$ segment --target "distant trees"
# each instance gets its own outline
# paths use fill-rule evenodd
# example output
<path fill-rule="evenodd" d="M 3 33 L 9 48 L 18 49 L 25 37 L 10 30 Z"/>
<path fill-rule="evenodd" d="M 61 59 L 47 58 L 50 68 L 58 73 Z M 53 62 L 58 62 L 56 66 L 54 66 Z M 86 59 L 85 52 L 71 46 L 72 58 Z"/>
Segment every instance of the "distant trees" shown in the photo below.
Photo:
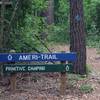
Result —
<path fill-rule="evenodd" d="M 97 32 L 100 37 L 100 2 L 96 4 L 96 16 L 97 14 L 96 19 L 96 27 L 98 30 L 98 32 Z"/>
<path fill-rule="evenodd" d="M 6 33 L 4 38 L 6 38 L 7 48 L 11 48 L 11 47 L 19 51 L 21 51 L 23 48 L 22 42 L 27 48 L 27 46 L 26 44 L 28 43 L 30 46 L 30 48 L 34 46 L 33 45 L 32 43 L 34 43 L 35 47 L 38 43 L 40 45 L 38 41 L 34 38 L 28 39 L 28 37 L 30 37 L 34 35 L 35 34 L 39 36 L 42 40 L 45 36 L 47 36 L 45 33 L 48 33 L 48 38 L 49 41 L 69 43 L 69 3 L 67 0 L 9 0 L 12 1 L 12 6 L 7 6 L 7 8 L 5 12 L 5 16 L 7 20 L 5 22 L 2 20 L 1 19 L 2 15 L 0 18 L 1 21 L 0 28 L 2 24 L 3 21 L 6 25 Z M 84 2 L 85 19 L 85 23 L 86 27 L 85 28 L 87 31 L 88 35 L 86 36 L 92 36 L 94 40 L 94 38 L 97 34 L 99 35 L 99 13 L 99 0 L 86 0 L 82 1 Z M 16 5 L 17 1 L 21 1 L 20 2 L 17 6 L 17 9 L 12 19 L 13 19 L 10 24 L 10 29 L 8 25 L 10 21 Z M 22 35 L 24 37 L 19 40 L 19 39 Z M 24 51 L 29 51 L 32 49 L 28 50 L 28 48 Z M 73 0 L 73 2 L 76 2 L 78 0 Z M 0 14 L 2 11 L 0 6 L 0 8 Z M 0 47 L 2 44 L 2 42 L 1 42 L 0 42 Z M 0 30 L 2 34 L 2 29 L 0 29 Z M 3 40 L 1 38 L 0 41 L 1 41 Z M 32 42 L 28 42 L 28 40 L 30 41 Z M 53 23 L 54 21 L 54 24 L 50 24 Z M 10 32 L 7 31 L 10 30 Z M 98 36 L 96 37 L 99 38 Z M 66 33 L 67 31 L 67 35 Z M 97 40 L 96 38 L 95 40 Z M 27 43 L 25 42 L 27 41 Z"/>
<path fill-rule="evenodd" d="M 45 28 L 41 27 L 43 26 L 43 24 L 40 19 L 42 18 L 39 15 L 39 14 L 46 6 L 46 4 L 44 2 L 45 0 L 41 2 L 42 1 L 37 2 L 37 0 L 9 0 L 12 1 L 12 7 L 11 5 L 8 9 L 8 5 L 7 8 L 4 13 L 5 13 L 4 17 L 7 21 L 8 23 L 5 25 L 1 24 L 1 23 L 5 23 L 4 22 L 0 17 L 0 25 L 3 27 L 6 27 L 5 38 L 6 44 L 5 48 L 10 48 L 8 49 L 12 48 L 19 52 L 27 52 L 33 50 L 35 49 L 33 49 L 34 45 L 36 47 L 40 45 L 38 41 L 37 41 L 35 37 L 32 36 L 35 34 L 39 35 L 38 34 L 39 32 Z M 1 42 L 1 40 L 4 38 L 0 39 L 0 43 L 1 49 L 4 42 Z M 0 35 L 2 32 L 3 28 L 0 28 Z M 3 11 L 1 7 L 0 6 L 1 14 Z M 28 46 L 29 48 L 26 47 Z"/>
<path fill-rule="evenodd" d="M 54 0 L 48 0 L 48 5 L 47 10 L 48 8 L 47 12 L 48 12 L 47 18 L 47 22 L 48 24 L 52 24 L 54 21 Z"/>
<path fill-rule="evenodd" d="M 1 6 L 0 4 L 1 10 L 1 16 L 0 23 L 1 27 L 0 32 L 0 48 L 3 48 L 3 40 L 4 28 L 4 13 L 5 9 L 4 0 L 1 0 L 2 4 Z"/>

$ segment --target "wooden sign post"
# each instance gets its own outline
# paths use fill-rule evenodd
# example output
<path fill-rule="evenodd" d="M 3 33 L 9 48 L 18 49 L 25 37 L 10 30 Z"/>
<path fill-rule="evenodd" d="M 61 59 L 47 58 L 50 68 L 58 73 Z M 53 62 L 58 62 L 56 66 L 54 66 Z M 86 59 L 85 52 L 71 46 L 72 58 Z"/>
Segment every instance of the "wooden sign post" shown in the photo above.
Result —
<path fill-rule="evenodd" d="M 66 73 L 66 66 L 63 72 L 61 72 L 60 81 L 61 81 L 60 88 L 60 93 L 61 95 L 65 95 L 66 89 L 66 84 L 67 86 L 66 82 L 67 78 Z M 61 61 L 61 64 L 65 65 L 66 63 L 66 61 Z M 65 51 L 62 51 L 62 53 L 65 53 Z"/>
<path fill-rule="evenodd" d="M 66 87 L 67 83 L 66 85 L 67 78 L 66 73 L 66 66 L 64 72 L 61 72 L 60 81 L 61 82 L 60 87 L 60 93 L 61 95 L 65 95 L 66 91 Z M 65 65 L 66 63 L 66 61 L 63 61 L 60 63 Z"/>
<path fill-rule="evenodd" d="M 10 81 L 11 87 L 11 91 L 14 92 L 16 91 L 16 82 L 17 74 L 13 73 L 12 75 L 11 73 Z"/>
<path fill-rule="evenodd" d="M 15 92 L 16 90 L 16 82 L 17 74 L 13 72 L 11 73 L 9 74 L 11 74 L 10 77 L 10 82 L 11 86 L 10 84 L 11 88 L 10 86 L 12 92 Z M 15 53 L 17 51 L 13 50 L 10 50 L 10 53 Z M 10 64 L 15 64 L 15 62 L 10 62 Z"/>

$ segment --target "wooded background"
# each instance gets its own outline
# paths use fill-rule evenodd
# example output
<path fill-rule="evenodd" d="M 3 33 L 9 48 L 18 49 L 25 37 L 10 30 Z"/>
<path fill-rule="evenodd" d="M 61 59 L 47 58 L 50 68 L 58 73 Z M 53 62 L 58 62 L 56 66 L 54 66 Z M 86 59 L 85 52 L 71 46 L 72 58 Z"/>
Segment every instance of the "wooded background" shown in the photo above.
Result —
<path fill-rule="evenodd" d="M 33 50 L 32 47 L 40 47 L 40 50 L 42 50 L 41 46 L 37 45 L 39 44 L 37 40 L 35 39 L 34 34 L 38 35 L 39 37 L 47 39 L 47 41 L 51 42 L 68 43 L 69 43 L 69 21 L 70 17 L 69 13 L 70 13 L 69 7 L 70 5 L 68 0 L 26 0 L 11 0 L 11 5 L 8 5 L 6 4 L 4 15 L 4 33 L 3 35 L 4 39 L 3 44 L 5 44 L 4 48 L 14 48 L 16 51 L 21 52 L 27 52 Z M 100 36 L 100 20 L 99 22 L 100 16 L 100 4 L 99 0 L 84 0 L 84 12 L 85 19 L 84 17 L 86 28 L 85 26 L 85 30 L 87 35 L 87 45 L 92 46 L 96 46 L 96 47 L 100 46 L 97 44 L 100 43 L 99 34 Z M 1 5 L 1 7 L 1 12 L 4 12 L 2 11 L 3 9 Z M 0 21 L 2 24 L 3 22 L 3 20 Z M 5 2 L 10 0 L 4 0 Z M 2 13 L 0 19 L 2 19 Z M 16 5 L 17 1 L 19 3 Z M 2 33 L 2 29 L 1 27 L 1 31 Z M 74 2 L 76 0 L 72 1 Z M 28 49 L 27 47 L 28 44 Z M 0 45 L 1 47 L 1 43 Z"/>
<path fill-rule="evenodd" d="M 85 44 L 90 47 L 95 47 L 100 48 L 100 1 L 98 0 L 80 0 L 82 1 L 74 0 L 0 0 L 0 14 L 1 12 L 0 21 L 1 32 L 0 35 L 0 48 L 1 52 L 7 52 L 11 49 L 17 50 L 15 51 L 18 52 L 43 52 L 43 51 L 47 52 L 45 46 L 44 48 L 43 43 L 50 44 L 55 43 L 63 43 L 68 44 L 70 43 L 72 47 L 70 49 L 80 54 L 79 58 L 76 63 L 76 66 L 78 66 L 78 62 L 82 61 L 81 64 L 81 68 L 77 69 L 76 72 L 80 69 L 82 73 L 83 71 L 84 73 L 85 67 L 83 67 L 82 68 L 83 62 L 85 66 L 86 60 L 86 46 Z M 76 17 L 77 22 L 73 20 L 74 14 Z M 73 37 L 74 39 L 76 37 L 75 36 L 79 38 L 74 40 L 76 41 L 73 41 Z M 78 13 L 80 15 L 75 15 Z M 73 28 L 74 30 L 76 32 L 73 32 Z M 77 47 L 78 45 L 79 43 L 79 48 Z M 86 40 L 85 42 L 85 38 L 86 36 Z M 81 43 L 83 43 L 82 45 L 81 47 Z M 84 10 L 83 8 L 84 5 Z M 41 42 L 42 39 L 42 44 Z M 72 48 L 75 47 L 77 48 Z"/>

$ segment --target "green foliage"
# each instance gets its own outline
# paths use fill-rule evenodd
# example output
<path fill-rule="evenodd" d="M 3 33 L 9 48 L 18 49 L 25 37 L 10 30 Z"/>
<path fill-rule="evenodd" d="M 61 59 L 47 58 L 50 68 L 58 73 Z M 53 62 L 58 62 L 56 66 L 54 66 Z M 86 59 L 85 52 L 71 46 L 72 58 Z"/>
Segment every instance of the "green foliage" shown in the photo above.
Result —
<path fill-rule="evenodd" d="M 16 50 L 18 52 L 24 52 L 35 51 L 33 50 L 37 48 L 37 51 L 39 48 L 39 51 L 43 51 L 45 48 L 42 46 L 41 45 L 40 41 L 34 36 L 36 35 L 40 37 L 40 33 L 45 31 L 46 31 L 44 20 L 44 18 L 39 15 L 45 8 L 46 10 L 47 4 L 48 3 L 44 1 L 46 0 L 41 0 L 37 2 L 37 0 L 23 0 L 19 3 L 18 7 L 15 17 L 12 24 L 11 25 L 12 29 L 10 33 L 7 38 L 8 38 L 7 44 L 6 47 L 8 48 L 12 48 Z M 9 9 L 7 17 L 8 16 L 9 18 L 7 19 L 10 19 L 12 14 L 13 9 Z M 13 0 L 13 7 L 15 7 L 16 3 L 16 2 L 17 1 Z M 12 13 L 9 13 L 10 12 Z"/>
<path fill-rule="evenodd" d="M 84 4 L 85 8 L 84 6 L 85 10 L 85 20 L 87 33 L 87 37 L 86 38 L 87 42 L 87 46 L 92 47 L 100 48 L 100 33 L 99 35 L 100 31 L 99 33 L 100 26 L 99 23 L 100 25 L 99 21 L 100 23 L 100 17 L 99 19 L 100 15 L 100 12 L 99 14 L 100 10 L 100 1 L 96 0 L 86 0 L 88 1 L 84 1 Z"/>
<path fill-rule="evenodd" d="M 92 15 L 91 10 L 93 10 L 93 7 L 91 7 L 92 3 L 91 0 L 84 0 L 84 10 L 85 14 L 84 14 L 86 26 L 86 29 L 89 31 L 91 31 L 91 26 L 92 28 L 91 24 L 92 26 L 91 21 L 92 23 L 92 18 L 91 13 Z M 94 12 L 93 11 L 93 13 L 94 13 Z"/>
<path fill-rule="evenodd" d="M 40 12 L 47 8 L 47 4 L 46 0 L 42 0 L 36 1 L 38 0 L 32 0 L 32 9 L 33 9 Z"/>
<path fill-rule="evenodd" d="M 96 34 L 92 34 L 90 35 L 86 38 L 87 40 L 87 46 L 90 47 L 100 48 L 100 37 Z"/>
<path fill-rule="evenodd" d="M 68 74 L 68 80 L 70 81 L 74 81 L 72 80 L 78 81 L 86 79 L 87 76 L 85 74 L 84 76 L 82 75 L 70 74 Z"/>
<path fill-rule="evenodd" d="M 100 3 L 99 1 L 96 5 L 96 16 L 97 14 L 96 19 L 96 27 L 98 30 L 98 35 L 100 35 Z"/>
<path fill-rule="evenodd" d="M 27 52 L 33 50 L 33 47 L 39 48 L 41 52 L 41 49 L 44 49 L 36 38 L 34 38 L 34 35 L 36 35 L 40 37 L 40 39 L 43 32 L 46 33 L 48 41 L 48 42 L 61 43 L 69 43 L 69 6 L 69 2 L 66 0 L 54 0 L 54 6 L 55 4 L 54 11 L 54 20 L 55 18 L 54 24 L 50 25 L 47 25 L 46 19 L 48 2 L 47 0 L 21 0 L 18 6 L 18 8 L 14 19 L 12 24 L 11 25 L 12 28 L 11 33 L 7 34 L 6 38 L 8 38 L 7 47 L 11 48 L 15 48 L 18 52 Z M 100 48 L 100 39 L 99 35 L 100 27 L 100 5 L 99 0 L 84 0 L 84 6 L 86 30 L 87 30 L 87 45 L 90 47 L 95 47 Z M 13 10 L 16 4 L 16 0 L 12 0 L 13 2 L 13 8 L 8 8 L 6 14 L 5 12 L 5 17 L 9 20 L 10 20 L 12 13 Z M 8 44 L 9 42 L 9 46 Z"/>
<path fill-rule="evenodd" d="M 58 23 L 64 24 L 62 23 L 66 24 L 65 23 L 67 24 L 68 22 L 69 8 L 69 3 L 65 0 L 55 0 L 55 13 L 54 11 L 55 16 L 54 14 L 55 19 L 55 23 L 57 23 L 60 24 Z"/>
<path fill-rule="evenodd" d="M 54 8 L 55 12 L 54 10 L 54 24 L 49 26 L 48 27 L 48 38 L 49 42 L 60 43 L 69 43 L 69 17 L 68 19 L 69 15 L 69 3 L 65 0 L 55 0 L 54 3 L 55 3 Z"/>
<path fill-rule="evenodd" d="M 97 54 L 100 54 L 100 48 L 97 48 Z"/>
<path fill-rule="evenodd" d="M 69 13 L 69 3 L 65 0 L 55 0 L 55 22 L 56 26 L 55 24 L 51 29 L 50 27 L 49 33 L 49 37 L 48 37 L 51 42 L 53 41 L 57 43 L 69 43 L 69 17 L 68 19 Z M 86 29 L 87 36 L 86 37 L 87 45 L 90 47 L 94 47 L 98 48 L 98 47 L 100 44 L 100 38 L 97 33 L 98 33 L 99 27 L 99 21 L 100 23 L 99 19 L 100 21 L 99 14 L 100 16 L 99 10 L 100 6 L 99 8 L 99 1 L 97 0 L 84 0 L 84 12 Z M 97 6 L 98 4 L 98 8 L 97 10 Z M 98 19 L 97 21 L 95 20 Z M 98 9 L 98 13 L 97 11 Z M 97 27 L 98 25 L 98 29 Z"/>
<path fill-rule="evenodd" d="M 78 81 L 83 81 L 88 77 L 85 75 L 80 75 L 72 74 L 68 74 L 68 87 L 71 88 L 76 87 Z"/>
<path fill-rule="evenodd" d="M 68 43 L 69 41 L 69 35 L 67 31 L 67 28 L 63 25 L 55 25 L 57 26 L 52 25 L 47 28 L 49 29 L 48 40 L 49 42 L 62 43 Z"/>
<path fill-rule="evenodd" d="M 92 86 L 89 84 L 82 84 L 80 87 L 80 91 L 83 93 L 91 93 L 93 90 Z"/>
<path fill-rule="evenodd" d="M 86 67 L 86 71 L 87 75 L 91 73 L 92 70 L 90 65 L 87 65 Z"/>
<path fill-rule="evenodd" d="M 93 0 L 84 0 L 84 10 L 85 14 L 84 12 L 85 20 L 85 21 L 87 33 L 91 35 L 92 34 L 96 34 L 97 31 L 96 26 L 97 23 L 96 22 L 97 13 L 96 12 L 96 5 L 97 5 L 99 1 Z"/>
<path fill-rule="evenodd" d="M 18 52 L 32 52 L 30 51 L 35 52 L 44 52 L 42 51 L 46 49 L 41 45 L 41 42 L 37 39 L 35 35 L 36 35 L 34 31 L 33 33 L 33 31 L 30 26 L 31 25 L 28 26 L 23 28 L 22 27 L 20 31 L 16 31 L 15 33 L 11 33 L 10 37 L 11 36 L 10 38 L 12 39 L 9 41 L 10 46 L 9 44 L 10 47 L 9 48 L 11 47 L 17 51 Z"/>

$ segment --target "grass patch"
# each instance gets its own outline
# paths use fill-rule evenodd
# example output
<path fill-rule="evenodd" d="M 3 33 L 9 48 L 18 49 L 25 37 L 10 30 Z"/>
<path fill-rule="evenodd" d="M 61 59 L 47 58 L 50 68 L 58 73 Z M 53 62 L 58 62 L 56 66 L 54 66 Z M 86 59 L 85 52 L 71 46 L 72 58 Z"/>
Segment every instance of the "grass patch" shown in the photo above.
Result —
<path fill-rule="evenodd" d="M 97 54 L 100 54 L 100 48 L 97 48 L 96 52 L 97 50 Z"/>
<path fill-rule="evenodd" d="M 86 79 L 88 77 L 85 75 L 80 75 L 72 74 L 68 74 L 68 80 L 70 81 L 74 81 L 72 80 L 78 81 Z"/>
<path fill-rule="evenodd" d="M 91 65 L 87 64 L 86 69 L 86 73 L 87 75 L 92 72 Z"/>
<path fill-rule="evenodd" d="M 97 35 L 89 35 L 89 37 L 88 35 L 86 39 L 87 41 L 87 46 L 91 48 L 100 48 L 100 37 Z"/>
<path fill-rule="evenodd" d="M 68 88 L 73 88 L 74 86 L 74 89 L 77 85 L 77 82 L 86 80 L 87 76 L 85 75 L 80 75 L 72 74 L 68 74 Z"/>
<path fill-rule="evenodd" d="M 91 93 L 93 90 L 92 86 L 89 84 L 84 84 L 80 86 L 80 91 L 83 93 Z"/>

